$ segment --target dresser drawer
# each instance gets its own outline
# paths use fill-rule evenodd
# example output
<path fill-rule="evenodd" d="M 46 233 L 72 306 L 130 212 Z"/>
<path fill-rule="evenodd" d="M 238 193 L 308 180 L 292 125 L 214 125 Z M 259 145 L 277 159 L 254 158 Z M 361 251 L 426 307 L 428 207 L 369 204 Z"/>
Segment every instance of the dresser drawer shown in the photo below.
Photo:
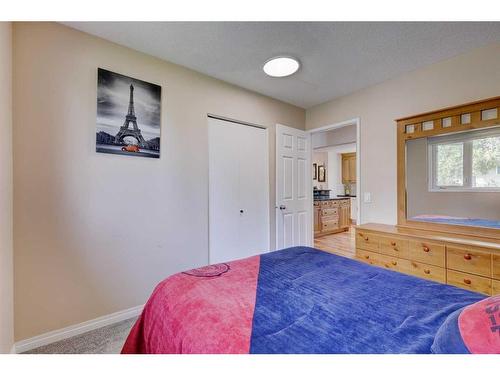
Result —
<path fill-rule="evenodd" d="M 389 269 L 400 272 L 407 273 L 409 269 L 410 265 L 408 260 L 402 259 L 381 254 L 363 250 L 357 249 L 356 252 L 356 257 L 361 260 L 369 264 Z"/>
<path fill-rule="evenodd" d="M 500 281 L 498 280 L 492 280 L 492 295 L 499 295 L 500 293 Z"/>
<path fill-rule="evenodd" d="M 380 265 L 381 261 L 380 256 L 380 254 L 369 251 L 358 249 L 356 249 L 356 258 L 362 261 L 371 265 Z"/>
<path fill-rule="evenodd" d="M 442 283 L 446 283 L 446 269 L 441 267 L 435 266 L 414 261 L 410 261 L 409 274 L 422 278 Z"/>
<path fill-rule="evenodd" d="M 469 248 L 450 245 L 451 246 L 447 246 L 447 268 L 483 276 L 491 277 L 491 269 L 492 265 L 491 260 L 491 253 Z"/>
<path fill-rule="evenodd" d="M 321 226 L 321 230 L 324 231 L 330 231 L 334 230 L 339 229 L 339 224 L 338 219 L 334 220 L 325 220 L 322 218 Z"/>
<path fill-rule="evenodd" d="M 492 277 L 495 279 L 500 280 L 500 254 L 493 254 L 492 257 Z"/>
<path fill-rule="evenodd" d="M 422 241 L 410 240 L 409 243 L 409 257 L 411 260 L 441 267 L 445 267 L 445 245 L 439 243 Z"/>
<path fill-rule="evenodd" d="M 367 250 L 375 251 L 379 252 L 379 245 L 380 237 L 372 233 L 356 230 L 356 247 L 359 248 Z"/>
<path fill-rule="evenodd" d="M 406 259 L 403 259 L 389 256 L 380 254 L 378 255 L 379 265 L 379 266 L 396 271 L 404 273 L 409 273 L 410 265 L 410 261 Z"/>
<path fill-rule="evenodd" d="M 379 247 L 381 253 L 393 256 L 404 258 L 408 258 L 409 241 L 408 240 L 392 238 L 393 237 L 379 236 Z"/>
<path fill-rule="evenodd" d="M 338 216 L 338 208 L 323 208 L 321 211 L 321 215 L 324 216 Z"/>
<path fill-rule="evenodd" d="M 490 295 L 492 290 L 492 284 L 491 279 L 479 276 L 466 273 L 449 270 L 447 272 L 447 284 L 453 285 L 458 287 L 468 289 L 480 293 Z"/>

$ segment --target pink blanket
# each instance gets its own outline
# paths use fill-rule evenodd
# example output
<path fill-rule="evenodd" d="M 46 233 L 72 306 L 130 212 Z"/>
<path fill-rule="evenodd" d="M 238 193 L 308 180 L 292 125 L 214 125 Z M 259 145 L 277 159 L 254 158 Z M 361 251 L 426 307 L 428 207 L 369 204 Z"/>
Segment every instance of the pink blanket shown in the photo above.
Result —
<path fill-rule="evenodd" d="M 173 275 L 159 284 L 146 304 L 140 317 L 134 326 L 121 352 L 124 353 L 248 353 L 250 344 L 260 258 L 256 256 L 247 259 L 205 267 Z"/>

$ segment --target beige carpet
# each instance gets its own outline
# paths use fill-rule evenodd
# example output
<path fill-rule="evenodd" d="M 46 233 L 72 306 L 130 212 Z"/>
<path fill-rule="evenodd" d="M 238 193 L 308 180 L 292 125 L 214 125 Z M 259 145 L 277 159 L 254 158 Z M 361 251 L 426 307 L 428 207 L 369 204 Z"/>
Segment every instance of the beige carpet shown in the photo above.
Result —
<path fill-rule="evenodd" d="M 123 344 L 132 326 L 135 322 L 137 318 L 133 318 L 122 322 L 107 326 L 70 338 L 63 340 L 25 352 L 24 354 L 116 354 L 120 353 Z"/>

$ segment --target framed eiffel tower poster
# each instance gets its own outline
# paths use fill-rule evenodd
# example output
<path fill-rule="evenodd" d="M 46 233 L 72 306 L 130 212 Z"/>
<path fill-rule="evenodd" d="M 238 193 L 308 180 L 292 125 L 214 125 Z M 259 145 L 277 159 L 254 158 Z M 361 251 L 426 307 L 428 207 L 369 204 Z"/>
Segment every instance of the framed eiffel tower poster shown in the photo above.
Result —
<path fill-rule="evenodd" d="M 97 102 L 96 147 L 96 152 L 115 154 L 154 158 L 160 158 L 161 100 L 161 86 L 126 76 L 103 69 L 98 68 Z"/>

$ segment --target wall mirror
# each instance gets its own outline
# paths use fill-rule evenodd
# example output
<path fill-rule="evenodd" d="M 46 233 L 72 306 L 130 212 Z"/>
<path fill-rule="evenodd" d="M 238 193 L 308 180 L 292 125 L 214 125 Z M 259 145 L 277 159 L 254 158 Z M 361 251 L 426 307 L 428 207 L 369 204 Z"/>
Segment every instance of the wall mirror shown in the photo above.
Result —
<path fill-rule="evenodd" d="M 398 225 L 433 230 L 500 238 L 500 123 L 499 114 L 500 100 L 496 98 L 398 120 Z"/>

